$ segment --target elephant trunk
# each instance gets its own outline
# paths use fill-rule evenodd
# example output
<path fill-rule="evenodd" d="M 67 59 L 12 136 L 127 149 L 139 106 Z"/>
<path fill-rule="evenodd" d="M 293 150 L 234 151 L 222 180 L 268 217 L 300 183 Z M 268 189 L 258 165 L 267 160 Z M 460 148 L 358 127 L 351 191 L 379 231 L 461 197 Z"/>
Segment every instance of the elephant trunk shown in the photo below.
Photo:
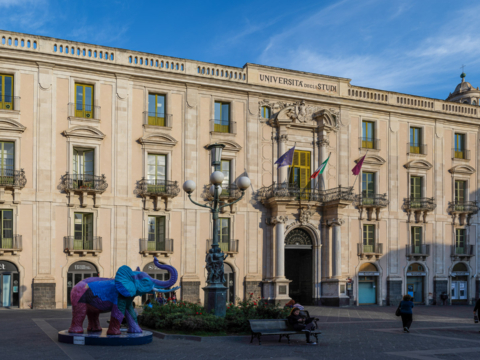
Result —
<path fill-rule="evenodd" d="M 152 278 L 153 281 L 155 285 L 155 287 L 162 288 L 167 288 L 172 286 L 176 283 L 178 278 L 178 274 L 175 268 L 171 266 L 167 265 L 160 264 L 156 258 L 154 258 L 154 263 L 157 267 L 161 269 L 166 270 L 170 273 L 170 279 L 166 281 L 162 281 L 158 280 Z"/>

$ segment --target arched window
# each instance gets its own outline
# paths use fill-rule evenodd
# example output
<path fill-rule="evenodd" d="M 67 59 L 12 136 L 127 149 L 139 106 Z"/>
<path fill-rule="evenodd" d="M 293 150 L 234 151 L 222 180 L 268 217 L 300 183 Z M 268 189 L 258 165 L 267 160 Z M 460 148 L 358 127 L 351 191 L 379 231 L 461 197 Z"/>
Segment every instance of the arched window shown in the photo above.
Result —
<path fill-rule="evenodd" d="M 415 264 L 411 264 L 408 268 L 408 271 L 421 272 L 425 271 L 425 267 L 422 265 L 417 263 L 413 263 Z"/>
<path fill-rule="evenodd" d="M 472 103 L 474 105 L 476 105 L 476 101 L 474 99 Z"/>
<path fill-rule="evenodd" d="M 377 272 L 378 270 L 376 266 L 374 264 L 370 263 L 365 263 L 361 265 L 359 269 L 359 272 Z"/>
<path fill-rule="evenodd" d="M 452 272 L 468 272 L 468 270 L 467 266 L 463 263 L 458 263 L 453 267 Z"/>

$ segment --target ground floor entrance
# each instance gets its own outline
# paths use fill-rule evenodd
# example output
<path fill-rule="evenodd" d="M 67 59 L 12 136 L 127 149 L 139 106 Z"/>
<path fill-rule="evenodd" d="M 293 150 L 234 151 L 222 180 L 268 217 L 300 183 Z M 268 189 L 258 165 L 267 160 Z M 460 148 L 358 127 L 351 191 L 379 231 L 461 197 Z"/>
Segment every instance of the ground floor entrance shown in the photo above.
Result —
<path fill-rule="evenodd" d="M 455 265 L 452 270 L 451 277 L 451 292 L 450 297 L 453 304 L 468 304 L 468 278 L 470 274 L 466 264 L 460 262 Z"/>
<path fill-rule="evenodd" d="M 0 307 L 19 307 L 19 275 L 17 267 L 13 263 L 5 261 L 0 261 Z"/>
<path fill-rule="evenodd" d="M 413 298 L 413 302 L 418 304 L 422 304 L 425 302 L 424 299 L 424 277 L 422 276 L 407 276 L 407 293 Z"/>
<path fill-rule="evenodd" d="M 98 277 L 98 271 L 96 267 L 92 264 L 88 262 L 83 261 L 79 261 L 71 265 L 68 270 L 67 277 L 67 306 L 71 306 L 71 302 L 70 295 L 72 290 L 74 286 L 84 279 L 91 277 Z"/>
<path fill-rule="evenodd" d="M 358 305 L 370 305 L 377 304 L 377 297 L 378 281 L 379 273 L 377 268 L 374 264 L 370 263 L 365 263 L 360 266 L 358 276 Z"/>

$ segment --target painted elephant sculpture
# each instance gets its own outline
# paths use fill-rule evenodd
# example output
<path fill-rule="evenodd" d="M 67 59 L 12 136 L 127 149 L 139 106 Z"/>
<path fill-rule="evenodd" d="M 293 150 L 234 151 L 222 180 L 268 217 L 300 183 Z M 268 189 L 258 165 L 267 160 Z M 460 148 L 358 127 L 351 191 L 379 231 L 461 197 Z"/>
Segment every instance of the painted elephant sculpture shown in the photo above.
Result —
<path fill-rule="evenodd" d="M 111 312 L 110 322 L 107 334 L 112 335 L 119 335 L 121 322 L 126 317 L 129 333 L 141 333 L 142 331 L 138 324 L 136 314 L 132 305 L 134 297 L 153 292 L 168 292 L 177 290 L 179 287 L 167 290 L 165 289 L 172 286 L 176 283 L 178 276 L 176 269 L 171 266 L 160 264 L 155 257 L 154 262 L 158 268 L 166 270 L 170 273 L 170 279 L 166 281 L 160 281 L 152 278 L 144 272 L 138 271 L 134 271 L 126 265 L 120 267 L 117 272 L 114 279 L 93 277 L 87 278 L 75 285 L 71 292 L 72 314 L 72 321 L 69 330 L 70 333 L 83 333 L 83 323 L 86 316 L 88 317 L 88 331 L 102 331 L 99 320 L 99 313 Z"/>

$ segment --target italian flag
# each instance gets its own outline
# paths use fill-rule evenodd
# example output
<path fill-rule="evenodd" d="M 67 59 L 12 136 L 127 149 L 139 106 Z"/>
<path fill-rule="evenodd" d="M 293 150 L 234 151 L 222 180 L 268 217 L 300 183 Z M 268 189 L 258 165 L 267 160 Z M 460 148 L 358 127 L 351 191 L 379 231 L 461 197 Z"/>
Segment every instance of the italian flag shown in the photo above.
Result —
<path fill-rule="evenodd" d="M 326 167 L 330 157 L 331 153 L 330 152 L 329 156 L 320 166 L 311 176 L 311 179 L 315 179 L 319 174 L 323 174 L 324 171 Z"/>

